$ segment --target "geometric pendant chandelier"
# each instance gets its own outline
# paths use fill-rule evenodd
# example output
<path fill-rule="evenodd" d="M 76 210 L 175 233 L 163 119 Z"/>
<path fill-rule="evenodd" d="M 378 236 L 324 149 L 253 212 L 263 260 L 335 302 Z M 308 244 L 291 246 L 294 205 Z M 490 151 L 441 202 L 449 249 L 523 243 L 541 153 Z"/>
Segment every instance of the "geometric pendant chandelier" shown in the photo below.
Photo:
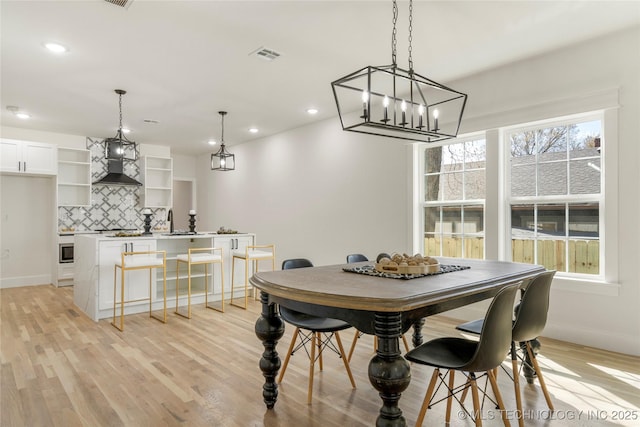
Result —
<path fill-rule="evenodd" d="M 393 1 L 392 64 L 383 66 L 366 66 L 331 83 L 335 100 L 343 130 L 406 140 L 431 143 L 457 137 L 467 98 L 466 94 L 454 90 L 414 72 L 412 54 L 412 0 L 409 3 L 409 70 L 398 68 L 396 58 L 396 27 L 398 12 L 396 0 Z"/>
<path fill-rule="evenodd" d="M 116 135 L 111 138 L 106 138 L 104 141 L 105 159 L 110 160 L 116 160 L 120 161 L 122 160 L 137 161 L 137 152 L 136 143 L 127 139 L 123 132 L 122 119 L 122 97 L 127 91 L 120 89 L 115 89 L 114 91 L 119 97 L 119 126 Z"/>
<path fill-rule="evenodd" d="M 230 171 L 235 169 L 235 155 L 230 153 L 226 148 L 224 140 L 224 118 L 227 113 L 226 111 L 218 111 L 222 119 L 221 130 L 221 145 L 219 150 L 215 153 L 211 154 L 211 170 L 220 171 Z"/>

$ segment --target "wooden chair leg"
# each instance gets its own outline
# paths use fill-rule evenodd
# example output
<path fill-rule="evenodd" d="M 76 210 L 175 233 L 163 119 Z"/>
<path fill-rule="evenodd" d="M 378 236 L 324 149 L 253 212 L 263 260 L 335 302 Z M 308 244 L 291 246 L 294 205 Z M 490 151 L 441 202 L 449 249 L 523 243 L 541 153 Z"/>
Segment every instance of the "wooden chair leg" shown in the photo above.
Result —
<path fill-rule="evenodd" d="M 356 386 L 355 383 L 349 363 L 345 355 L 344 349 L 338 332 L 335 333 L 336 340 L 340 353 L 340 357 L 342 358 L 343 362 L 351 383 L 352 386 L 355 390 Z"/>
<path fill-rule="evenodd" d="M 348 362 L 350 362 L 358 340 L 360 337 L 360 331 L 356 330 L 354 336 L 347 359 Z"/>
<path fill-rule="evenodd" d="M 410 350 L 408 342 L 404 334 L 402 335 L 402 339 L 406 352 L 409 352 Z"/>
<path fill-rule="evenodd" d="M 314 377 L 314 373 L 315 353 L 317 342 L 316 343 L 317 337 L 317 333 L 312 333 L 311 353 L 310 358 L 309 376 L 308 389 L 308 396 L 307 403 L 311 405 L 312 399 L 313 381 Z"/>
<path fill-rule="evenodd" d="M 322 337 L 321 333 L 316 333 L 316 345 L 318 346 L 319 370 L 323 372 L 323 362 L 322 341 Z"/>
<path fill-rule="evenodd" d="M 481 408 L 479 400 L 478 390 L 475 375 L 474 373 L 470 373 L 470 380 L 472 393 L 473 405 L 474 413 L 473 411 L 474 420 L 476 427 L 481 427 L 482 425 Z"/>
<path fill-rule="evenodd" d="M 516 399 L 516 407 L 517 409 L 516 414 L 518 421 L 519 427 L 524 427 L 522 401 L 519 382 L 519 377 L 518 362 L 517 358 L 515 342 L 511 342 L 512 373 L 514 386 L 514 390 Z"/>
<path fill-rule="evenodd" d="M 415 426 L 417 427 L 421 427 L 423 423 L 425 416 L 429 406 L 430 401 L 434 391 L 435 385 L 439 376 L 439 369 L 435 367 L 423 401 Z"/>
<path fill-rule="evenodd" d="M 508 419 L 507 414 L 505 410 L 505 405 L 498 387 L 496 379 L 493 370 L 487 372 L 488 378 L 491 384 L 492 389 L 496 398 L 503 422 L 506 427 L 510 427 L 510 423 Z"/>
<path fill-rule="evenodd" d="M 455 371 L 450 369 L 449 374 L 449 388 L 446 406 L 446 424 L 448 425 L 450 424 L 451 416 L 451 411 L 453 396 L 451 392 L 452 389 L 453 391 L 454 385 L 454 377 Z"/>
<path fill-rule="evenodd" d="M 278 378 L 278 383 L 281 383 L 288 365 L 291 355 L 295 345 L 296 340 L 298 336 L 299 330 L 299 328 L 296 328 L 293 335 L 292 340 L 290 345 L 283 365 Z"/>
<path fill-rule="evenodd" d="M 548 406 L 551 411 L 555 410 L 548 391 L 546 385 L 545 381 L 534 353 L 529 342 L 526 342 L 526 348 L 535 371 Z"/>

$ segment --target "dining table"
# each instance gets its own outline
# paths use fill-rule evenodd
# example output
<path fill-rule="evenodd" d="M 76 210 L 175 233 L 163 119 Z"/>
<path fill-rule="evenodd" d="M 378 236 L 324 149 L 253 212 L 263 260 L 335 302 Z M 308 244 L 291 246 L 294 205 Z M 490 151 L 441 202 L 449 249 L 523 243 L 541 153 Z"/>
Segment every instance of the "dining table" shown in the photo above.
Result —
<path fill-rule="evenodd" d="M 440 267 L 438 273 L 423 275 L 403 275 L 378 272 L 372 262 L 332 265 L 285 270 L 257 272 L 250 279 L 251 285 L 260 290 L 261 313 L 255 324 L 255 333 L 262 342 L 264 348 L 259 365 L 265 380 L 262 391 L 264 403 L 268 409 L 274 409 L 278 396 L 277 375 L 282 363 L 275 347 L 284 333 L 285 324 L 279 314 L 279 306 L 316 316 L 344 320 L 363 333 L 377 336 L 378 347 L 368 366 L 368 374 L 371 384 L 379 393 L 382 403 L 374 425 L 394 427 L 405 426 L 406 422 L 399 404 L 402 393 L 409 385 L 411 377 L 410 365 L 401 353 L 399 338 L 413 327 L 413 347 L 422 344 L 422 328 L 426 317 L 491 298 L 507 285 L 527 281 L 544 271 L 544 267 L 539 265 L 502 261 L 437 257 Z"/>

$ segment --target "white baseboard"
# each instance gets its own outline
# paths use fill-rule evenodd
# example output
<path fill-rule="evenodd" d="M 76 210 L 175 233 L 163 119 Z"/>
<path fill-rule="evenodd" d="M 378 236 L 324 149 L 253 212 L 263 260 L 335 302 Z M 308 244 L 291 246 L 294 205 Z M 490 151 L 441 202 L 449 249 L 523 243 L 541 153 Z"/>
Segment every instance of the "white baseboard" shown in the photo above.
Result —
<path fill-rule="evenodd" d="M 546 325 L 542 336 L 572 343 L 636 356 L 640 356 L 640 340 L 635 336 L 621 332 L 599 329 L 594 328 L 592 324 L 590 328 L 573 325 L 562 324 L 549 320 Z M 459 319 L 461 323 L 467 321 L 483 318 L 485 316 L 488 303 L 481 302 L 442 313 L 440 315 L 455 319 Z M 428 317 L 423 332 L 428 337 Z"/>
<path fill-rule="evenodd" d="M 563 325 L 562 326 L 551 323 L 547 323 L 544 331 L 543 336 L 572 343 L 635 356 L 640 356 L 640 341 L 637 336 L 633 336 L 608 330 L 602 330 L 581 328 L 574 325 L 568 327 Z"/>
<path fill-rule="evenodd" d="M 34 286 L 46 284 L 52 284 L 52 278 L 51 274 L 46 274 L 42 275 L 28 276 L 5 278 L 0 278 L 0 289 L 19 287 L 28 286 Z"/>

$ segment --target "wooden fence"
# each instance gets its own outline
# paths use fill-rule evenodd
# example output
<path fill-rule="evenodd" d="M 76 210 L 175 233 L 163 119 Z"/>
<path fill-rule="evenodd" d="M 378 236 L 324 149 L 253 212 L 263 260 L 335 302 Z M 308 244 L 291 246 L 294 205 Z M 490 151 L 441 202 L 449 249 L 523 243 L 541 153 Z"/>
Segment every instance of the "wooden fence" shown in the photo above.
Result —
<path fill-rule="evenodd" d="M 538 263 L 549 269 L 565 272 L 571 272 L 589 274 L 599 274 L 599 263 L 600 249 L 598 240 L 538 240 L 537 249 Z M 452 257 L 462 257 L 463 238 L 442 238 L 442 253 L 440 253 L 440 238 L 425 238 L 425 249 L 426 255 Z M 536 247 L 534 240 L 514 240 L 512 242 L 512 258 L 513 262 L 534 263 Z M 465 238 L 466 258 L 484 259 L 484 238 L 479 238 Z M 566 246 L 568 242 L 568 266 L 567 261 Z"/>

